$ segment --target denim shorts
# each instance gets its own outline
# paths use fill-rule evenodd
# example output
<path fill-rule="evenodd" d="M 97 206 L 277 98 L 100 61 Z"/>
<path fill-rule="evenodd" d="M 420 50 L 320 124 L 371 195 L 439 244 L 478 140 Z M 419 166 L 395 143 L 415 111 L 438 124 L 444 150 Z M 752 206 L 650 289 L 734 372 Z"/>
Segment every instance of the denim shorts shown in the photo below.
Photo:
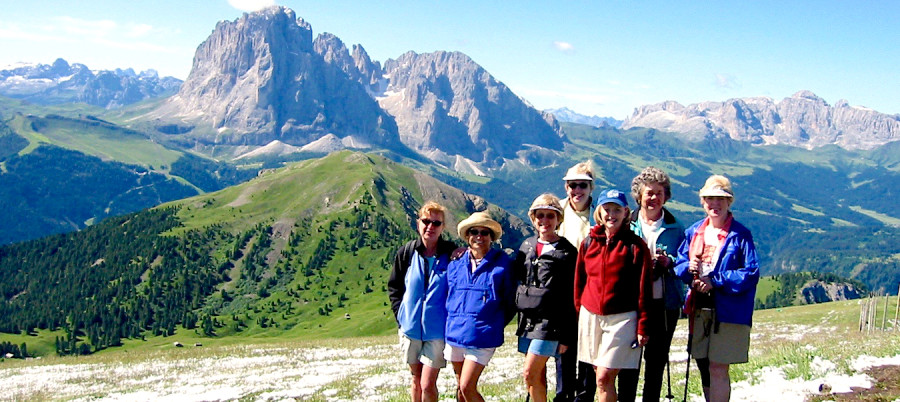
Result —
<path fill-rule="evenodd" d="M 518 337 L 518 351 L 521 353 L 529 353 L 541 356 L 557 356 L 558 346 L 559 345 L 558 341 L 531 339 L 524 337 Z"/>

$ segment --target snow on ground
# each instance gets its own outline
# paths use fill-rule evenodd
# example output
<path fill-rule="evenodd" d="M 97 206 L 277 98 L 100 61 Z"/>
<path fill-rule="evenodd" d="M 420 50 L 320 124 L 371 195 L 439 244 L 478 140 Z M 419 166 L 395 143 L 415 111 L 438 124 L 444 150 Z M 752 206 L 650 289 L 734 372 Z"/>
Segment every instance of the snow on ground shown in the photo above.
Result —
<path fill-rule="evenodd" d="M 189 401 L 238 399 L 276 401 L 302 399 L 318 393 L 330 400 L 346 400 L 348 393 L 355 400 L 378 401 L 404 393 L 410 378 L 407 368 L 400 360 L 397 347 L 389 344 L 352 348 L 316 348 L 302 349 L 267 347 L 243 347 L 223 348 L 220 353 L 200 358 L 173 356 L 151 360 L 112 363 L 35 365 L 11 368 L 0 367 L 0 399 L 26 400 L 52 398 L 88 401 Z M 747 380 L 733 383 L 732 400 L 763 400 L 802 401 L 806 395 L 817 393 L 820 385 L 824 383 L 832 387 L 832 392 L 849 392 L 851 387 L 871 387 L 871 379 L 861 372 L 870 367 L 885 365 L 900 365 L 900 354 L 892 357 L 878 358 L 863 355 L 848 362 L 856 374 L 848 375 L 840 371 L 835 363 L 816 356 L 811 363 L 810 379 L 785 379 L 789 366 L 760 368 Z M 521 384 L 522 356 L 507 344 L 500 348 L 482 376 L 480 384 Z M 450 368 L 442 370 L 438 384 L 446 396 L 455 386 L 455 378 Z M 516 386 L 513 395 L 490 396 L 487 400 L 507 400 L 524 396 L 524 387 Z M 682 370 L 686 354 L 682 352 L 672 353 L 673 369 Z M 547 372 L 552 390 L 555 382 L 552 360 Z M 682 389 L 682 384 L 673 384 L 673 391 Z M 694 396 L 692 400 L 701 401 L 701 396 Z"/>

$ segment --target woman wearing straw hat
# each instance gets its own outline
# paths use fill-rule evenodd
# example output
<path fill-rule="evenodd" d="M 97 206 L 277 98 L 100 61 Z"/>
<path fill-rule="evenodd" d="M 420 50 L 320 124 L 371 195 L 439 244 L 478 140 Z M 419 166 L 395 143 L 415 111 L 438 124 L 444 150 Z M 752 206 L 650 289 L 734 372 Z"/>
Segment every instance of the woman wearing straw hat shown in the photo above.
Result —
<path fill-rule="evenodd" d="M 709 177 L 699 193 L 702 205 L 707 217 L 694 224 L 684 232 L 686 237 L 679 248 L 675 272 L 690 288 L 687 305 L 692 321 L 689 350 L 696 360 L 701 376 L 706 399 L 713 402 L 730 400 L 730 386 L 729 365 L 748 362 L 750 335 L 756 288 L 759 278 L 759 268 L 757 254 L 750 231 L 734 219 L 730 210 L 734 200 L 734 195 L 730 181 L 724 176 L 714 175 Z"/>
<path fill-rule="evenodd" d="M 563 217 L 563 212 L 559 198 L 551 194 L 542 194 L 535 199 L 527 213 L 538 234 L 525 240 L 519 249 L 514 267 L 518 284 L 516 295 L 516 306 L 518 310 L 518 322 L 517 331 L 519 352 L 526 354 L 523 375 L 531 400 L 535 402 L 547 402 L 546 364 L 550 357 L 564 353 L 569 346 L 574 344 L 577 327 L 577 317 L 573 306 L 574 272 L 577 250 L 569 241 L 556 233 Z"/>
<path fill-rule="evenodd" d="M 504 252 L 490 245 L 502 236 L 502 227 L 485 212 L 476 212 L 458 224 L 458 234 L 469 246 L 460 257 L 450 262 L 447 275 L 449 289 L 447 301 L 447 319 L 445 333 L 446 341 L 445 358 L 452 363 L 458 382 L 458 398 L 462 401 L 484 401 L 477 388 L 479 378 L 493 355 L 495 348 L 502 345 L 504 340 L 503 329 L 514 315 L 515 284 L 512 269 L 512 259 Z"/>

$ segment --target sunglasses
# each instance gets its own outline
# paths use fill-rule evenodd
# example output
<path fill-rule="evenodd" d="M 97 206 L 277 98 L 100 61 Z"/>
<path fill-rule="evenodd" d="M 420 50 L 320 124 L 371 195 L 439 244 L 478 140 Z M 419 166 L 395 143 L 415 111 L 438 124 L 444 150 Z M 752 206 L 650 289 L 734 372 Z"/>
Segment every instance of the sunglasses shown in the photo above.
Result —
<path fill-rule="evenodd" d="M 442 221 L 436 220 L 424 219 L 420 219 L 420 220 L 424 226 L 432 225 L 434 227 L 439 227 L 442 225 Z"/>
<path fill-rule="evenodd" d="M 484 237 L 492 235 L 492 231 L 487 229 L 483 229 L 479 230 L 474 228 L 470 228 L 467 232 L 467 235 L 471 236 L 475 236 L 480 235 Z"/>
<path fill-rule="evenodd" d="M 556 218 L 558 214 L 554 213 L 546 213 L 538 212 L 534 214 L 536 220 Z"/>
<path fill-rule="evenodd" d="M 571 189 L 575 190 L 574 189 L 578 188 L 583 189 L 587 189 L 589 186 L 589 184 L 585 182 L 570 182 L 566 185 Z"/>

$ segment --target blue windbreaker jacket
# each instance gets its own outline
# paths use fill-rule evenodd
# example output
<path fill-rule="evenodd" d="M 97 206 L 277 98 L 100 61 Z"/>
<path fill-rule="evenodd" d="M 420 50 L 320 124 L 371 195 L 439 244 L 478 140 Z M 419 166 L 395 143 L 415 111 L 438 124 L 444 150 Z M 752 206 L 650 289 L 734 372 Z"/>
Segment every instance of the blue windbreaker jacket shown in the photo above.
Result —
<path fill-rule="evenodd" d="M 709 277 L 713 286 L 712 293 L 716 311 L 716 320 L 720 322 L 748 325 L 752 325 L 752 318 L 755 302 L 756 287 L 759 280 L 759 266 L 757 254 L 750 231 L 737 221 L 733 220 L 714 269 Z M 689 270 L 689 248 L 691 240 L 694 236 L 696 231 L 705 219 L 701 219 L 685 231 L 685 239 L 679 248 L 675 272 L 685 284 L 690 284 L 693 278 Z"/>
<path fill-rule="evenodd" d="M 447 301 L 447 318 L 445 334 L 447 344 L 458 347 L 469 348 L 489 348 L 501 346 L 504 340 L 504 327 L 510 322 L 516 311 L 514 303 L 516 286 L 512 266 L 513 259 L 499 249 L 491 249 L 473 274 L 471 267 L 469 249 L 460 258 L 450 262 L 447 274 L 449 289 Z"/>

